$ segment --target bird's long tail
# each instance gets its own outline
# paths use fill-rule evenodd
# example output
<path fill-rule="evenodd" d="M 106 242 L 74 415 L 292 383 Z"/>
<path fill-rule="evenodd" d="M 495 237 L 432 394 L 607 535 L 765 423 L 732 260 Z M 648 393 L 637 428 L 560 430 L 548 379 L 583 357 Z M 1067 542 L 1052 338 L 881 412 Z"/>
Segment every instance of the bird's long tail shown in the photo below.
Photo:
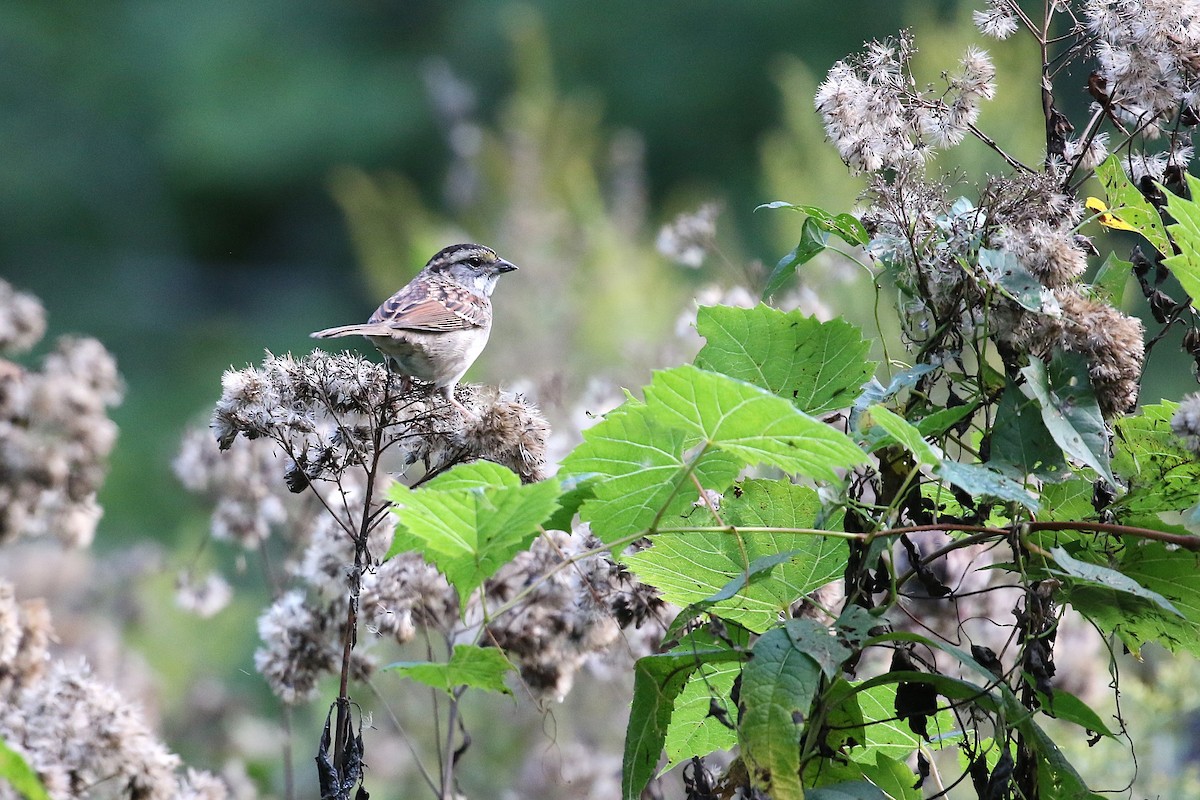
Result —
<path fill-rule="evenodd" d="M 347 325 L 330 328 L 310 333 L 310 338 L 335 338 L 354 335 L 386 335 L 390 334 L 390 329 L 377 323 Z"/>

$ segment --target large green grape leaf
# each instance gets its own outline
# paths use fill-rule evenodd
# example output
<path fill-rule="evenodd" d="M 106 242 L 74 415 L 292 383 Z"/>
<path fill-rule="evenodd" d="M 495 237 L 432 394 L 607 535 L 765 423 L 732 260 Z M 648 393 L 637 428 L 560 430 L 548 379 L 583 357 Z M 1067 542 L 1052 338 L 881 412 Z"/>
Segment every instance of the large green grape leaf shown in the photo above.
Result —
<path fill-rule="evenodd" d="M 556 509 L 560 488 L 556 480 L 523 485 L 516 473 L 486 460 L 456 466 L 415 490 L 398 483 L 388 492 L 399 527 L 387 557 L 403 551 L 417 550 L 444 574 L 457 591 L 464 606 L 471 593 L 518 552 L 528 547 L 542 525 Z"/>
<path fill-rule="evenodd" d="M 515 667 L 501 651 L 495 648 L 487 648 L 466 644 L 456 644 L 449 662 L 444 663 L 408 661 L 391 663 L 382 669 L 395 671 L 418 682 L 452 694 L 457 687 L 466 686 L 493 692 L 512 694 L 504 682 L 504 676 Z"/>
<path fill-rule="evenodd" d="M 1098 564 L 1073 558 L 1063 547 L 1056 547 L 1051 550 L 1051 554 L 1061 570 L 1059 574 L 1076 583 L 1081 583 L 1132 595 L 1152 603 L 1161 610 L 1177 616 L 1183 616 L 1164 596 L 1141 585 L 1126 573 Z"/>
<path fill-rule="evenodd" d="M 836 469 L 852 467 L 865 462 L 864 454 L 846 435 L 798 410 L 790 403 L 754 385 L 720 374 L 687 365 L 656 373 L 646 391 L 646 406 L 661 414 L 670 427 L 685 431 L 694 444 L 704 444 L 724 451 L 741 459 L 745 465 L 763 464 L 777 467 L 787 472 L 824 480 L 837 480 Z"/>
<path fill-rule="evenodd" d="M 696 756 L 704 756 L 719 750 L 729 750 L 736 744 L 736 734 L 727 724 L 736 717 L 736 712 L 729 706 L 728 697 L 741 670 L 740 662 L 704 665 L 695 672 L 677 699 L 664 745 L 667 761 L 664 771 Z M 711 713 L 713 699 L 724 699 L 728 717 L 724 722 Z"/>
<path fill-rule="evenodd" d="M 642 791 L 653 776 L 662 751 L 677 699 L 691 676 L 701 665 L 740 661 L 744 655 L 723 645 L 642 657 L 635 663 L 633 700 L 626 732 L 622 771 L 622 800 L 638 800 Z"/>
<path fill-rule="evenodd" d="M 1124 173 L 1119 156 L 1112 154 L 1096 168 L 1096 174 L 1105 188 L 1109 213 L 1134 228 L 1161 253 L 1170 253 L 1172 249 L 1158 211 L 1129 180 Z"/>
<path fill-rule="evenodd" d="M 922 740 L 907 723 L 896 718 L 896 684 L 885 684 L 858 691 L 852 683 L 840 680 L 825 696 L 829 711 L 830 746 L 838 751 L 844 748 L 850 759 L 857 762 L 872 763 L 878 754 L 903 761 L 922 744 Z M 958 726 L 952 711 L 944 708 L 930 719 L 929 728 L 935 741 L 944 744 L 954 741 Z"/>
<path fill-rule="evenodd" d="M 1171 430 L 1170 421 L 1179 404 L 1165 401 L 1160 404 L 1142 406 L 1139 416 L 1119 419 L 1115 425 L 1113 471 L 1128 481 L 1129 492 L 1117 500 L 1118 506 L 1131 514 L 1142 515 L 1185 510 L 1200 502 L 1200 465 Z"/>
<path fill-rule="evenodd" d="M 795 474 L 833 481 L 837 469 L 861 463 L 865 457 L 847 436 L 797 410 L 791 403 L 760 388 L 728 376 L 685 366 L 657 373 L 645 391 L 645 402 L 629 401 L 584 434 L 584 442 L 563 461 L 564 476 L 595 474 L 594 497 L 584 502 L 580 514 L 606 543 L 643 533 L 686 513 L 698 495 L 693 477 L 706 489 L 723 492 L 743 467 L 764 463 Z"/>
<path fill-rule="evenodd" d="M 749 309 L 726 306 L 700 307 L 697 317 L 697 329 L 707 342 L 695 358 L 697 366 L 747 381 L 793 401 L 803 411 L 816 415 L 851 405 L 873 373 L 875 364 L 865 359 L 870 347 L 858 328 L 842 319 L 821 322 L 797 311 L 785 312 L 762 305 Z"/>
<path fill-rule="evenodd" d="M 1076 581 L 1068 586 L 1067 601 L 1106 632 L 1117 634 L 1128 648 L 1136 654 L 1146 642 L 1156 642 L 1174 652 L 1182 650 L 1200 656 L 1200 554 L 1182 549 L 1172 549 L 1161 542 L 1141 542 L 1129 539 L 1123 556 L 1115 568 L 1121 576 L 1115 587 L 1094 581 L 1082 584 Z M 1128 590 L 1122 580 L 1136 588 L 1132 591 Z"/>
<path fill-rule="evenodd" d="M 775 797 L 802 798 L 804 794 L 799 777 L 799 741 L 814 698 L 821 685 L 822 675 L 833 677 L 850 650 L 844 648 L 840 659 L 833 657 L 827 661 L 838 661 L 828 670 L 820 654 L 841 646 L 828 630 L 809 620 L 794 619 L 761 635 L 752 648 L 752 657 L 743 670 L 740 697 L 741 716 L 737 727 L 742 756 L 756 774 L 769 776 L 770 796 Z"/>
<path fill-rule="evenodd" d="M 1200 206 L 1196 202 L 1168 193 L 1167 198 L 1167 211 L 1175 221 L 1168 229 L 1179 251 L 1162 261 L 1171 270 L 1189 297 L 1193 308 L 1197 308 L 1200 301 Z M 1188 173 L 1186 177 L 1192 198 L 1200 197 L 1200 181 Z M 1168 248 L 1158 248 L 1161 253 L 1173 252 Z"/>
<path fill-rule="evenodd" d="M 656 587 L 665 599 L 682 607 L 707 600 L 746 572 L 751 562 L 778 554 L 790 554 L 787 560 L 745 585 L 732 597 L 712 603 L 711 612 L 738 622 L 759 633 L 769 628 L 801 597 L 842 574 L 848 553 L 844 539 L 789 532 L 755 532 L 736 535 L 727 531 L 666 533 L 655 538 L 653 546 L 622 558 L 643 581 Z M 720 511 L 725 525 L 777 528 L 812 528 L 821 508 L 815 490 L 779 481 L 747 480 L 725 498 Z"/>
<path fill-rule="evenodd" d="M 600 539 L 608 543 L 647 530 L 664 520 L 677 519 L 690 510 L 698 494 L 689 476 L 693 474 L 702 486 L 720 491 L 730 484 L 742 466 L 739 460 L 719 450 L 685 454 L 687 437 L 684 431 L 669 427 L 644 403 L 629 401 L 584 433 L 584 441 L 563 461 L 562 474 L 594 474 L 591 486 L 593 497 L 583 502 L 579 513 Z"/>

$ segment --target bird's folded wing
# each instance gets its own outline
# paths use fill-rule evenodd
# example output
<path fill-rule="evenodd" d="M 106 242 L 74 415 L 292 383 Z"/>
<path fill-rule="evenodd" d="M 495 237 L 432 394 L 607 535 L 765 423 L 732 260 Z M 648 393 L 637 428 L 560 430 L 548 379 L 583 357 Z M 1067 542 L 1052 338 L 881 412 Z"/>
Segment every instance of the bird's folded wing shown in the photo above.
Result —
<path fill-rule="evenodd" d="M 394 329 L 436 332 L 463 330 L 489 325 L 491 318 L 490 303 L 461 285 L 453 282 L 417 282 L 406 287 L 383 303 L 369 319 L 368 325 L 385 325 Z"/>

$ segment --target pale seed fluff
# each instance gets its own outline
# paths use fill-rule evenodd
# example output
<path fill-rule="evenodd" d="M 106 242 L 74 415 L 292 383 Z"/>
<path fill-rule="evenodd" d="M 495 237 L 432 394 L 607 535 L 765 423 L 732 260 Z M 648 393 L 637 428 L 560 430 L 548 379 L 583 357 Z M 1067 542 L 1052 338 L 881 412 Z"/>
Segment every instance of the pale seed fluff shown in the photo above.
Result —
<path fill-rule="evenodd" d="M 1171 420 L 1171 427 L 1174 434 L 1180 438 L 1188 449 L 1200 455 L 1200 392 L 1196 392 L 1183 398 Z"/>
<path fill-rule="evenodd" d="M 988 10 L 977 10 L 972 13 L 973 21 L 978 30 L 984 35 L 999 40 L 1007 39 L 1018 30 L 1018 19 L 1007 2 L 996 2 Z"/>
<path fill-rule="evenodd" d="M 0 279 L 0 353 L 18 354 L 28 351 L 44 336 L 46 325 L 45 311 L 39 299 L 34 295 L 14 289 L 10 284 Z"/>
<path fill-rule="evenodd" d="M 1115 113 L 1127 123 L 1142 128 L 1150 137 L 1170 128 L 1167 124 L 1183 105 L 1193 105 L 1196 98 L 1200 47 L 1200 3 L 1196 0 L 1087 0 L 1083 5 L 1083 21 L 1096 40 L 1095 55 L 1099 75 L 1105 80 Z"/>
<path fill-rule="evenodd" d="M 1081 140 L 1077 138 L 1069 138 L 1064 144 L 1063 158 L 1069 163 L 1078 163 L 1079 168 L 1087 170 L 1096 168 L 1108 155 L 1108 149 L 1109 135 L 1106 131 L 1095 135 L 1089 140 Z"/>
<path fill-rule="evenodd" d="M 721 210 L 720 203 L 710 202 L 702 205 L 694 211 L 679 214 L 673 221 L 661 228 L 656 240 L 656 247 L 659 253 L 681 265 L 694 269 L 700 267 L 713 245 L 716 233 L 716 222 Z"/>
<path fill-rule="evenodd" d="M 289 705 L 310 700 L 316 695 L 318 678 L 332 671 L 339 658 L 326 635 L 326 625 L 321 613 L 310 607 L 302 590 L 292 590 L 280 596 L 258 619 L 258 631 L 263 644 L 254 654 L 255 669 L 263 675 L 271 689 L 280 700 Z"/>
<path fill-rule="evenodd" d="M 210 572 L 200 578 L 189 571 L 182 571 L 176 578 L 176 603 L 181 609 L 193 613 L 202 618 L 210 618 L 226 607 L 232 598 L 232 589 L 226 580 L 218 573 Z"/>
<path fill-rule="evenodd" d="M 884 168 L 894 169 L 922 163 L 931 149 L 951 147 L 961 142 L 979 116 L 980 102 L 995 96 L 994 67 L 986 52 L 972 47 L 961 57 L 959 73 L 948 76 L 945 92 L 920 91 L 910 70 L 910 58 L 915 51 L 907 35 L 897 41 L 871 42 L 859 56 L 835 63 L 819 87 L 814 100 L 829 137 L 846 163 L 854 170 L 872 172 Z"/>

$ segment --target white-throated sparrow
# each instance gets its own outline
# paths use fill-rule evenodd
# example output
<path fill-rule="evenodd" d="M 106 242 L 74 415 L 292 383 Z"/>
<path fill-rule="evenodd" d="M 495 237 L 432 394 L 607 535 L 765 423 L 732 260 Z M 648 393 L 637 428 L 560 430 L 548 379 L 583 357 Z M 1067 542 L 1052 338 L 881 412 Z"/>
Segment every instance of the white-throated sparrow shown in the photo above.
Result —
<path fill-rule="evenodd" d="M 518 269 L 515 265 L 501 258 L 492 249 L 476 244 L 458 244 L 445 248 L 433 256 L 413 280 L 389 298 L 372 314 L 367 323 L 330 328 L 312 333 L 313 338 L 332 338 L 358 334 L 367 337 L 398 372 L 429 383 L 452 405 L 468 416 L 473 415 L 454 398 L 454 388 L 487 344 L 492 322 L 491 295 L 500 274 Z"/>

